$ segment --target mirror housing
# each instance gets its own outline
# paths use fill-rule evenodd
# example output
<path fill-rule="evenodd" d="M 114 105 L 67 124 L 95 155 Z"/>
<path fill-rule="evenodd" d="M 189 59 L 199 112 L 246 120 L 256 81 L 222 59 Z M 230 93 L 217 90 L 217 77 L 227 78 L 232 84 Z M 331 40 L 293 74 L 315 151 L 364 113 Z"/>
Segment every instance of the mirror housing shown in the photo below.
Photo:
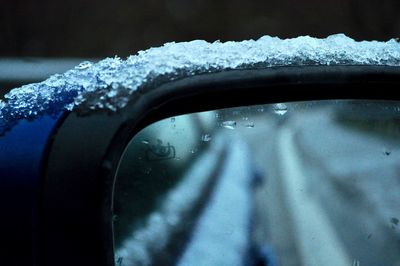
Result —
<path fill-rule="evenodd" d="M 398 88 L 400 84 L 400 67 L 380 66 L 291 66 L 289 67 L 273 67 L 266 69 L 228 70 L 216 73 L 196 75 L 158 85 L 150 85 L 123 109 L 111 114 L 100 112 L 85 116 L 76 111 L 66 112 L 55 120 L 46 138 L 46 152 L 36 153 L 38 161 L 32 162 L 39 171 L 36 175 L 38 182 L 30 184 L 28 189 L 37 211 L 34 217 L 34 225 L 23 224 L 29 228 L 15 233 L 30 243 L 31 236 L 27 236 L 20 233 L 32 230 L 34 234 L 34 252 L 29 252 L 30 244 L 24 250 L 31 255 L 28 260 L 36 261 L 38 265 L 114 265 L 112 221 L 112 199 L 115 173 L 120 159 L 125 148 L 134 135 L 147 125 L 164 118 L 187 113 L 247 105 L 310 100 L 341 99 L 363 99 L 400 100 L 400 95 L 392 88 Z M 7 193 L 16 193 L 20 188 L 16 186 Z M 1 222 L 5 228 L 12 219 Z M 30 217 L 27 209 L 21 210 Z M 40 123 L 36 120 L 29 123 Z M 18 129 L 13 128 L 11 134 Z M 24 147 L 27 151 L 32 147 Z M 16 177 L 13 182 L 19 182 Z M 15 257 L 7 257 L 11 260 Z"/>

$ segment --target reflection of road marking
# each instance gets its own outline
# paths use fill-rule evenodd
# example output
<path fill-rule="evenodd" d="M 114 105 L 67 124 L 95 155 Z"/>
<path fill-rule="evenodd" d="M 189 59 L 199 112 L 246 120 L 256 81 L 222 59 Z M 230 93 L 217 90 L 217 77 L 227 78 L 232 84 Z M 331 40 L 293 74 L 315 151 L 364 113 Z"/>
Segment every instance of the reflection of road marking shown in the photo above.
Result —
<path fill-rule="evenodd" d="M 247 146 L 242 142 L 233 138 L 228 140 L 230 144 L 226 160 L 226 164 L 221 172 L 212 196 L 209 201 L 193 232 L 192 238 L 179 262 L 179 266 L 194 265 L 241 265 L 247 250 L 248 242 L 248 231 L 250 227 L 251 202 L 249 184 L 251 169 L 249 153 Z"/>
<path fill-rule="evenodd" d="M 324 211 L 313 196 L 307 190 L 307 178 L 302 171 L 300 162 L 298 158 L 298 153 L 295 148 L 293 131 L 287 128 L 282 128 L 278 134 L 278 158 L 281 163 L 282 180 L 284 192 L 287 198 L 289 210 L 294 225 L 294 229 L 297 239 L 297 244 L 301 254 L 303 265 L 311 266 L 316 265 L 332 266 L 351 265 L 351 261 Z"/>

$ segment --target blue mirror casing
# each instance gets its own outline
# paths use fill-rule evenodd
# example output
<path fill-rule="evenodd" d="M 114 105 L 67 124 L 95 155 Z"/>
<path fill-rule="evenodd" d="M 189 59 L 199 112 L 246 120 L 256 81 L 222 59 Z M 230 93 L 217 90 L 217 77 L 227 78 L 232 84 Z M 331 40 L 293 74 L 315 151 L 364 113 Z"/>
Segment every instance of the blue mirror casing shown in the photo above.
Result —
<path fill-rule="evenodd" d="M 1 237 L 3 243 L 2 253 L 7 256 L 1 256 L 2 259 L 7 258 L 11 261 L 0 261 L 0 264 L 9 265 L 33 265 L 34 253 L 32 249 L 32 245 L 37 237 L 38 197 L 40 191 L 41 177 L 44 170 L 44 162 L 53 134 L 63 119 L 63 115 L 59 115 L 55 117 L 45 116 L 32 121 L 21 121 L 3 136 L 0 139 L 0 173 L 1 187 L 0 185 L 1 209 L 2 213 L 7 216 L 0 219 Z"/>

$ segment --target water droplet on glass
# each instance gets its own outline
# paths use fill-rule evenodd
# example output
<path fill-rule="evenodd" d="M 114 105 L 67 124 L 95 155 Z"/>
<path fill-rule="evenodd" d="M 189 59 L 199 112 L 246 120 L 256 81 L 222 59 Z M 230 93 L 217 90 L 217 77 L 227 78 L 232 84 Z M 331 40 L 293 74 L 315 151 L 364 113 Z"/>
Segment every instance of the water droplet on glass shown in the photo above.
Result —
<path fill-rule="evenodd" d="M 248 128 L 254 128 L 254 123 L 253 122 L 249 122 L 245 124 L 245 127 Z"/>
<path fill-rule="evenodd" d="M 118 215 L 113 215 L 112 218 L 113 221 L 118 221 Z"/>
<path fill-rule="evenodd" d="M 105 169 L 110 170 L 112 169 L 113 165 L 111 161 L 106 160 L 105 162 L 104 160 L 103 166 Z"/>
<path fill-rule="evenodd" d="M 211 140 L 212 139 L 210 134 L 203 134 L 201 138 L 201 139 L 203 142 L 207 142 Z"/>
<path fill-rule="evenodd" d="M 197 149 L 192 149 L 191 152 L 193 154 L 197 152 Z"/>
<path fill-rule="evenodd" d="M 166 220 L 168 224 L 172 225 L 176 225 L 179 221 L 179 217 L 176 215 L 171 215 L 167 217 Z"/>
<path fill-rule="evenodd" d="M 257 111 L 260 112 L 264 112 L 264 108 L 262 106 L 260 109 L 259 107 Z"/>
<path fill-rule="evenodd" d="M 82 70 L 86 69 L 92 66 L 92 63 L 88 61 L 83 61 L 85 62 L 82 62 L 78 65 L 75 67 L 75 69 Z"/>
<path fill-rule="evenodd" d="M 277 115 L 282 115 L 286 114 L 287 110 L 288 112 L 288 106 L 287 108 L 286 104 L 280 103 L 278 103 L 273 105 L 273 109 L 274 113 L 279 114 Z"/>
<path fill-rule="evenodd" d="M 240 111 L 236 110 L 232 112 L 232 115 L 240 115 Z"/>
<path fill-rule="evenodd" d="M 171 122 L 174 123 L 176 119 L 173 117 L 172 119 L 171 117 Z"/>
<path fill-rule="evenodd" d="M 224 121 L 223 123 L 222 121 L 222 126 L 229 129 L 235 129 L 236 127 L 236 121 Z"/>
<path fill-rule="evenodd" d="M 399 219 L 394 217 L 392 218 L 391 219 L 391 223 L 397 226 L 399 223 Z"/>
<path fill-rule="evenodd" d="M 145 168 L 143 171 L 144 173 L 148 175 L 149 174 L 152 172 L 152 168 Z"/>
<path fill-rule="evenodd" d="M 385 149 L 383 152 L 384 155 L 389 156 L 391 154 L 391 150 Z"/>

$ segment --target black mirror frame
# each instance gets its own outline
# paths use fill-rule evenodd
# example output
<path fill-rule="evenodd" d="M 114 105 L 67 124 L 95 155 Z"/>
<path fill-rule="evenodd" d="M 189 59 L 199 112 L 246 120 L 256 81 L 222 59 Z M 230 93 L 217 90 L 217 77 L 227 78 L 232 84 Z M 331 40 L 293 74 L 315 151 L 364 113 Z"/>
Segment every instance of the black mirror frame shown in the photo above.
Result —
<path fill-rule="evenodd" d="M 400 100 L 396 88 L 400 88 L 400 67 L 380 66 L 292 66 L 261 69 L 235 70 L 199 75 L 173 81 L 157 86 L 151 86 L 137 94 L 135 100 L 122 110 L 114 114 L 98 113 L 83 118 L 74 112 L 70 114 L 58 130 L 47 158 L 43 165 L 44 176 L 39 201 L 39 224 L 37 250 L 37 265 L 88 265 L 109 266 L 114 264 L 112 221 L 112 205 L 114 177 L 121 156 L 126 146 L 134 135 L 146 126 L 161 119 L 181 114 L 246 105 L 311 100 L 344 99 L 363 99 Z"/>

